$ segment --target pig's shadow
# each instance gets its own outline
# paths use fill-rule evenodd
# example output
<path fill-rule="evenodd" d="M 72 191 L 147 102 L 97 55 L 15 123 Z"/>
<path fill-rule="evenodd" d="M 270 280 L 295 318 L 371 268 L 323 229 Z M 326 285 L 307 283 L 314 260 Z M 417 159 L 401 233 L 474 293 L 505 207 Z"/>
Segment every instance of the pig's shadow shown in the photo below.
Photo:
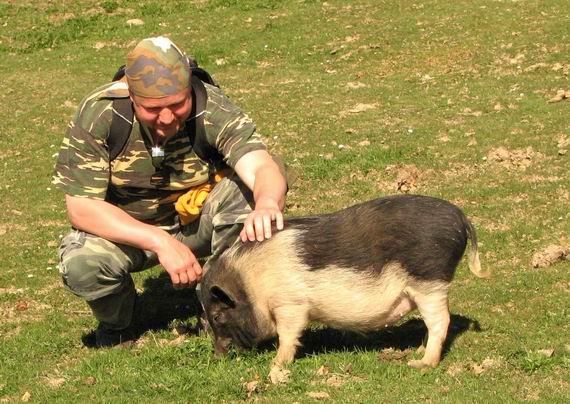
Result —
<path fill-rule="evenodd" d="M 343 352 L 349 350 L 356 350 L 365 351 L 370 350 L 379 351 L 388 348 L 408 354 L 411 349 L 416 349 L 421 346 L 424 339 L 427 335 L 427 329 L 422 319 L 412 318 L 398 325 L 388 327 L 380 331 L 364 334 L 343 331 L 327 328 L 307 329 L 301 339 L 302 346 L 299 351 L 297 357 L 328 352 Z M 444 347 L 443 356 L 450 349 L 456 337 L 469 330 L 482 331 L 478 321 L 459 315 L 451 315 L 451 321 Z"/>

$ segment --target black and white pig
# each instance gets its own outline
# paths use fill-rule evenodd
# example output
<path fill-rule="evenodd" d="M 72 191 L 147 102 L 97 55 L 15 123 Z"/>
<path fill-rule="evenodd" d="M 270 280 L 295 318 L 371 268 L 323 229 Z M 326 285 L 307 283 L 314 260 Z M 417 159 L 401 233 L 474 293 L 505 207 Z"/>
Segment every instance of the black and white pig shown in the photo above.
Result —
<path fill-rule="evenodd" d="M 263 242 L 236 243 L 218 258 L 210 261 L 201 285 L 201 300 L 213 333 L 216 355 L 225 354 L 231 341 L 240 348 L 250 348 L 262 341 L 278 335 L 279 345 L 272 372 L 293 360 L 302 332 L 310 321 L 317 321 L 334 328 L 364 332 L 377 330 L 399 320 L 414 309 L 418 309 L 429 331 L 423 359 L 410 361 L 410 365 L 416 367 L 436 366 L 439 362 L 449 326 L 448 290 L 456 268 L 470 239 L 469 269 L 478 277 L 488 277 L 490 273 L 480 268 L 475 229 L 459 208 L 449 202 L 431 197 L 412 195 L 400 195 L 381 198 L 353 206 L 335 213 L 309 217 L 290 218 L 286 220 L 284 229 Z"/>

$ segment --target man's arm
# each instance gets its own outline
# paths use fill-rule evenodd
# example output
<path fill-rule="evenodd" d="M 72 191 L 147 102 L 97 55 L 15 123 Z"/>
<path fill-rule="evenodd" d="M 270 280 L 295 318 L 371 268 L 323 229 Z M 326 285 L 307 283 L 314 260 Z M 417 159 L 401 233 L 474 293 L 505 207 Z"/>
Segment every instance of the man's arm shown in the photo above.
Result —
<path fill-rule="evenodd" d="M 261 241 L 272 236 L 271 225 L 274 220 L 280 231 L 283 227 L 283 211 L 285 204 L 285 195 L 287 191 L 286 181 L 278 166 L 268 152 L 264 150 L 256 150 L 245 154 L 236 163 L 235 170 L 244 183 L 253 191 L 255 209 L 249 214 L 244 223 L 244 227 L 240 235 L 242 241 Z"/>
<path fill-rule="evenodd" d="M 173 285 L 184 286 L 200 281 L 202 273 L 202 269 L 189 248 L 160 228 L 138 221 L 119 208 L 107 202 L 90 198 L 85 198 L 66 195 L 67 212 L 72 225 L 78 229 L 111 241 L 136 247 L 144 250 L 148 250 L 156 253 L 160 262 L 171 277 Z"/>

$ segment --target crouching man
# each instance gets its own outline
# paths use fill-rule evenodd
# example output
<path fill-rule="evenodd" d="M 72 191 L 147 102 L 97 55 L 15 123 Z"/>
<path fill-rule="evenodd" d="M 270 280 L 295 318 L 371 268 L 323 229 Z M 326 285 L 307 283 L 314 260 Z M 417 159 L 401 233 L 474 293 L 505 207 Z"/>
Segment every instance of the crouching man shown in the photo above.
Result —
<path fill-rule="evenodd" d="M 99 323 L 95 333 L 97 347 L 112 346 L 130 339 L 136 293 L 131 273 L 161 264 L 169 275 L 174 287 L 193 287 L 201 280 L 202 270 L 197 258 L 220 254 L 240 236 L 243 241 L 270 238 L 272 222 L 282 229 L 286 182 L 280 167 L 268 153 L 250 118 L 224 96 L 217 87 L 204 83 L 194 76 L 187 56 L 169 38 L 157 37 L 142 40 L 128 55 L 124 78 L 94 90 L 81 102 L 70 124 L 58 157 L 53 182 L 64 191 L 72 231 L 63 238 L 60 248 L 60 271 L 65 287 L 86 301 Z M 117 107 L 119 101 L 128 105 L 126 114 Z M 115 151 L 117 142 L 122 143 L 119 151 Z"/>

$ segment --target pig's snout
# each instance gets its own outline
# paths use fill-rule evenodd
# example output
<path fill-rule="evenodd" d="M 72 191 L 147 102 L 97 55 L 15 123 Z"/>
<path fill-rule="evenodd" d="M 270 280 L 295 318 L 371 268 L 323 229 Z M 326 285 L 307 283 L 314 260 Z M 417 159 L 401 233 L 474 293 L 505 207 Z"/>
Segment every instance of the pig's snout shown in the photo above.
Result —
<path fill-rule="evenodd" d="M 218 359 L 224 356 L 228 353 L 230 342 L 231 344 L 231 339 L 229 338 L 222 338 L 218 337 L 215 339 L 214 346 L 214 356 L 217 360 Z"/>

